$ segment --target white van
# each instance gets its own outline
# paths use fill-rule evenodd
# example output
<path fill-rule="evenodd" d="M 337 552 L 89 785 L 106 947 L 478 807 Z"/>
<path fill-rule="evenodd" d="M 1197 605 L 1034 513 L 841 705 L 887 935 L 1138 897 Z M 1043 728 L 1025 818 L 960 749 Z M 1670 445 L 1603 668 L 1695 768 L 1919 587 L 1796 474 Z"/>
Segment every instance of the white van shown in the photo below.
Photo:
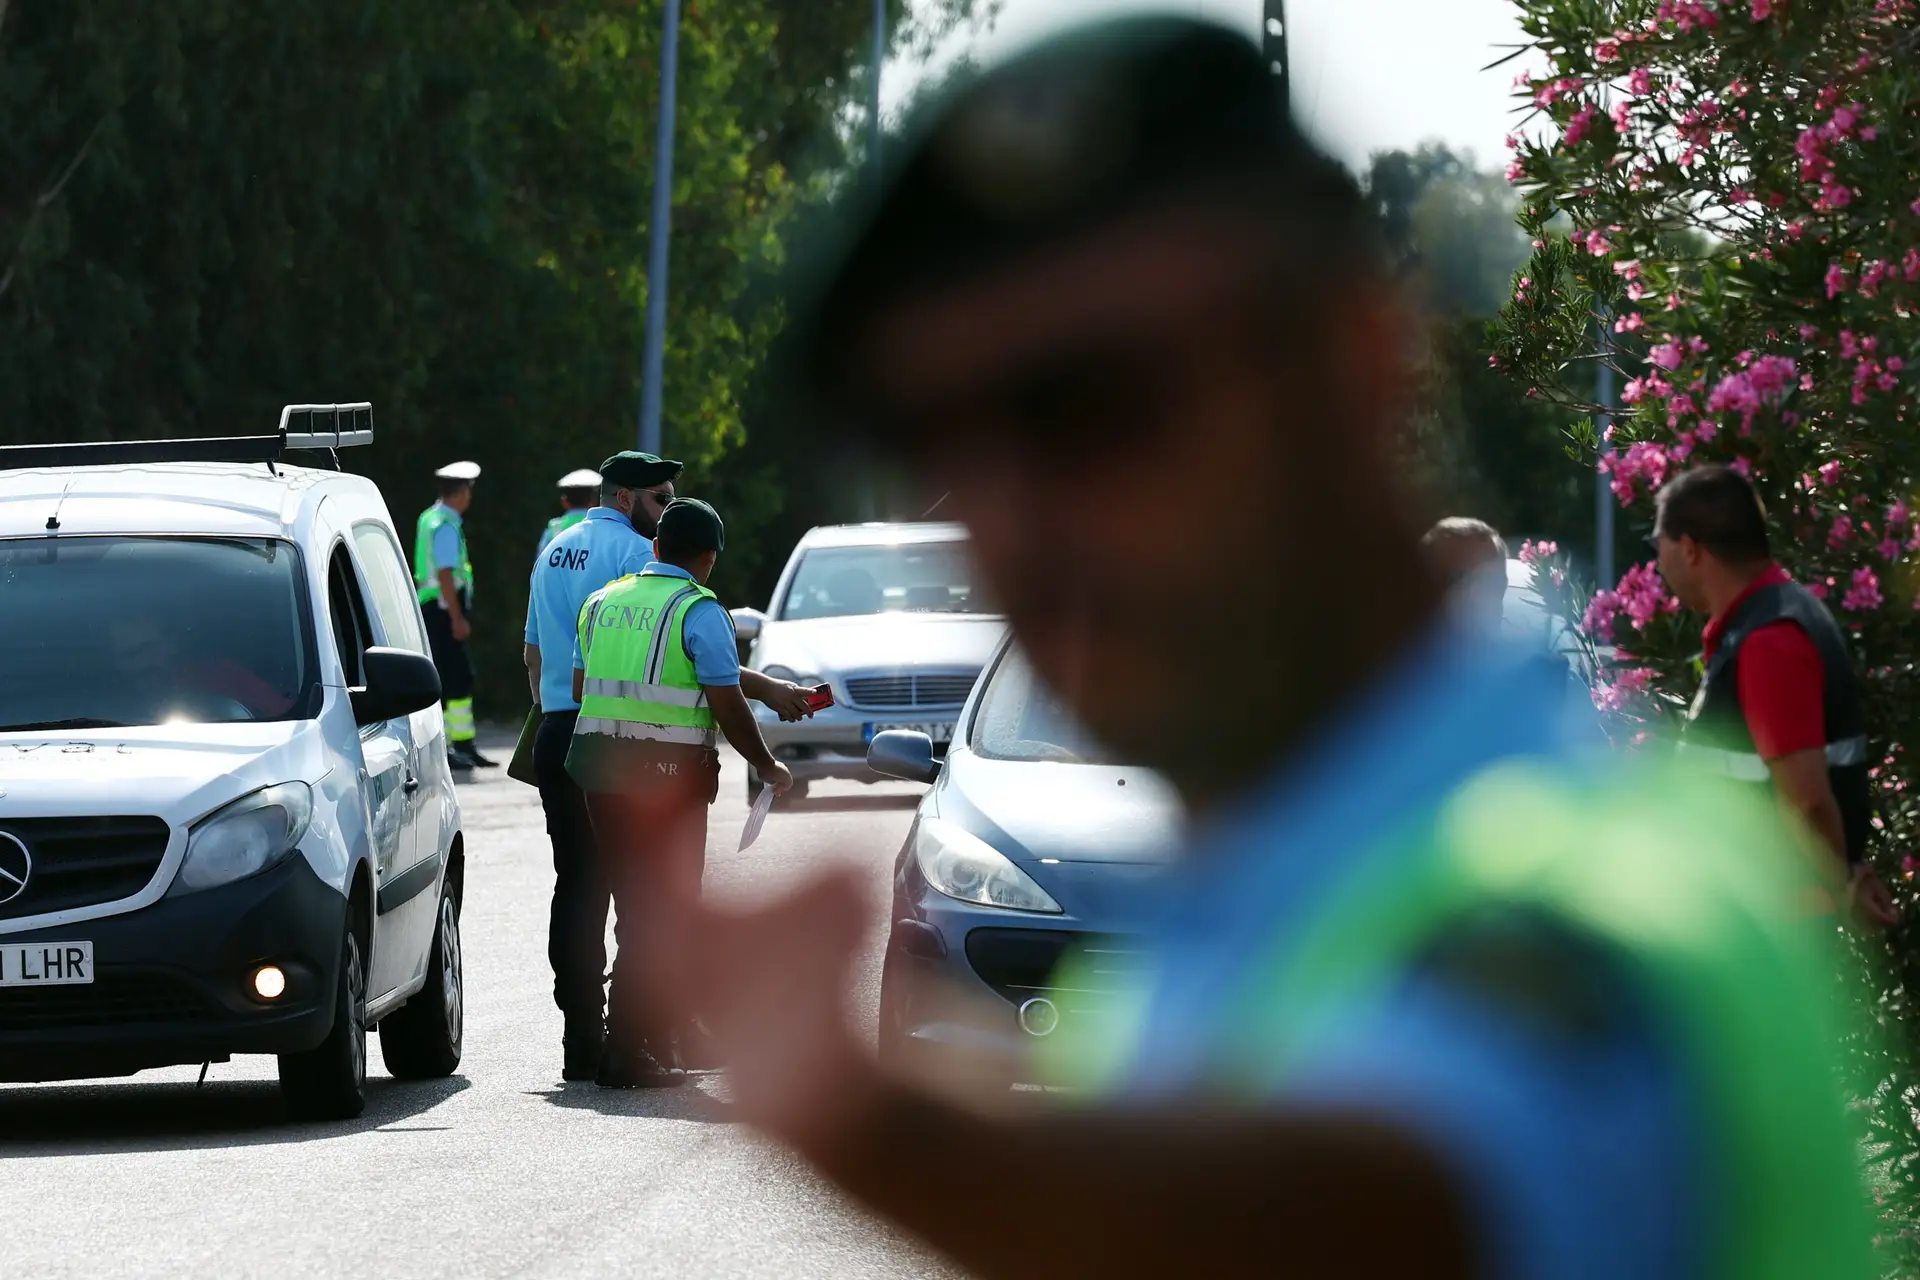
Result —
<path fill-rule="evenodd" d="M 370 405 L 288 406 L 274 434 L 228 439 L 0 447 L 0 1081 L 125 1075 L 148 1068 L 274 1053 L 289 1112 L 297 1118 L 349 1118 L 363 1109 L 367 1028 L 378 1026 L 388 1069 L 401 1078 L 449 1075 L 460 1061 L 463 1009 L 459 924 L 464 852 L 434 673 L 415 592 L 388 509 L 372 482 L 338 471 L 337 448 L 372 442 Z"/>

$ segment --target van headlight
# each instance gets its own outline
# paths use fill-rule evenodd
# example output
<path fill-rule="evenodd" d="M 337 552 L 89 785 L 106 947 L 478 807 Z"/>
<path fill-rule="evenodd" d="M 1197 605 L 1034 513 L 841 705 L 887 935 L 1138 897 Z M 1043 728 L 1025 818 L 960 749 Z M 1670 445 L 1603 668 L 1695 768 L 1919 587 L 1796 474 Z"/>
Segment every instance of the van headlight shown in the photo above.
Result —
<path fill-rule="evenodd" d="M 926 818 L 917 825 L 914 837 L 914 856 L 919 869 L 930 885 L 942 894 L 961 901 L 1019 911 L 1058 914 L 1064 910 L 1050 895 L 1007 857 L 976 836 L 950 822 L 937 818 Z"/>
<path fill-rule="evenodd" d="M 185 857 L 176 875 L 171 893 L 189 893 L 243 879 L 270 867 L 291 852 L 308 827 L 312 812 L 311 788 L 297 781 L 267 787 L 234 801 L 201 820 L 190 830 Z"/>

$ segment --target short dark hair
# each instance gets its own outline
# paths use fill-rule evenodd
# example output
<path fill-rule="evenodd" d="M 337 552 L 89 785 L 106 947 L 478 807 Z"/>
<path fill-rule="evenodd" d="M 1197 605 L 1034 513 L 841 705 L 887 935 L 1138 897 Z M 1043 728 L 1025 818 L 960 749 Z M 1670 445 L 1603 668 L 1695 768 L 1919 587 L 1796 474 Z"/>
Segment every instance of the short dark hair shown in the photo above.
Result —
<path fill-rule="evenodd" d="M 717 513 L 710 505 L 695 499 L 676 498 L 661 515 L 655 537 L 657 555 L 661 561 L 683 567 L 707 551 L 718 551 L 724 549 L 724 528 Z"/>
<path fill-rule="evenodd" d="M 1469 517 L 1448 517 L 1437 522 L 1421 539 L 1421 547 L 1429 549 L 1440 543 L 1460 541 L 1477 541 L 1486 543 L 1496 549 L 1503 560 L 1509 557 L 1508 545 L 1496 529 L 1485 521 Z"/>
<path fill-rule="evenodd" d="M 449 498 L 471 488 L 472 482 L 468 480 L 440 477 L 437 480 L 438 495 L 443 499 Z"/>
<path fill-rule="evenodd" d="M 1674 539 L 1689 537 L 1717 558 L 1738 566 L 1772 558 L 1763 502 L 1747 478 L 1729 466 L 1714 464 L 1695 467 L 1666 484 L 1657 495 L 1656 535 Z"/>
<path fill-rule="evenodd" d="M 581 508 L 595 505 L 599 491 L 593 487 L 583 486 L 561 490 L 563 502 L 571 508 Z"/>

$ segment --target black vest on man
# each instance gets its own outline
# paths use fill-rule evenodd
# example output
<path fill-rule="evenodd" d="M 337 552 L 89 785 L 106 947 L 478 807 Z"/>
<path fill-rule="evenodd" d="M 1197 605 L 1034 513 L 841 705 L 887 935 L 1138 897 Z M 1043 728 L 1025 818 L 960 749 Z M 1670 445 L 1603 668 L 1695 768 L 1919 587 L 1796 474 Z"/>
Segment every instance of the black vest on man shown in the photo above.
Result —
<path fill-rule="evenodd" d="M 1829 778 L 1842 816 L 1849 862 L 1862 859 L 1870 829 L 1871 803 L 1867 764 L 1866 722 L 1844 634 L 1822 602 L 1798 584 L 1778 583 L 1759 588 L 1735 610 L 1707 667 L 1683 737 L 1683 749 L 1689 758 L 1734 779 L 1771 787 L 1771 776 L 1752 739 L 1738 697 L 1738 658 L 1743 642 L 1759 628 L 1784 619 L 1798 625 L 1814 643 L 1824 667 L 1824 720 Z"/>

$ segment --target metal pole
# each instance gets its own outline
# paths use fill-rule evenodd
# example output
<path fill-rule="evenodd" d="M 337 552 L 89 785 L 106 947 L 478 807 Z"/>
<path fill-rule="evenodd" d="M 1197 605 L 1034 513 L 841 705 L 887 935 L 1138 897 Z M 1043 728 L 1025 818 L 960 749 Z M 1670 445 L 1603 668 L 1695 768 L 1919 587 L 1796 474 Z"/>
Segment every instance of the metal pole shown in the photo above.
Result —
<path fill-rule="evenodd" d="M 869 109 L 869 179 L 877 184 L 881 175 L 881 79 L 888 43 L 887 0 L 874 0 L 872 66 Z"/>
<path fill-rule="evenodd" d="M 661 65 L 660 96 L 647 284 L 648 292 L 639 443 L 640 450 L 658 455 L 662 450 L 662 391 L 672 195 L 680 0 L 666 0 Z"/>
<path fill-rule="evenodd" d="M 1597 470 L 1595 496 L 1596 508 L 1596 587 L 1609 590 L 1617 581 L 1614 558 L 1616 504 L 1607 472 Z M 1610 346 L 1607 316 L 1601 318 L 1600 361 L 1597 378 L 1597 401 L 1606 410 L 1595 419 L 1601 436 L 1600 453 L 1603 458 L 1612 458 L 1614 451 L 1605 434 L 1614 421 L 1615 371 L 1610 362 Z"/>
<path fill-rule="evenodd" d="M 1279 81 L 1282 101 L 1290 101 L 1290 68 L 1284 0 L 1264 0 L 1263 50 L 1271 72 Z"/>

